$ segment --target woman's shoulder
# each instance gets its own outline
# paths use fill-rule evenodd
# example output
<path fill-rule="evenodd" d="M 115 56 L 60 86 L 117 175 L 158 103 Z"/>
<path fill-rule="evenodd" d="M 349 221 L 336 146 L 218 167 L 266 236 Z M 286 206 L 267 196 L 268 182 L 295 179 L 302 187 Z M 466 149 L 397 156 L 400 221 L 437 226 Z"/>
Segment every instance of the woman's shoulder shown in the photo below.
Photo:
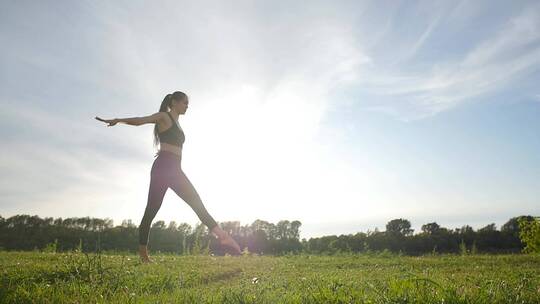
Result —
<path fill-rule="evenodd" d="M 163 132 L 167 129 L 172 125 L 172 122 L 170 118 L 169 117 L 168 112 L 158 112 L 153 115 L 156 115 L 158 117 L 157 122 L 158 128 L 158 132 Z"/>
<path fill-rule="evenodd" d="M 159 121 L 162 122 L 166 122 L 164 121 L 170 120 L 169 117 L 168 112 L 155 112 L 157 113 L 153 114 L 157 116 Z"/>

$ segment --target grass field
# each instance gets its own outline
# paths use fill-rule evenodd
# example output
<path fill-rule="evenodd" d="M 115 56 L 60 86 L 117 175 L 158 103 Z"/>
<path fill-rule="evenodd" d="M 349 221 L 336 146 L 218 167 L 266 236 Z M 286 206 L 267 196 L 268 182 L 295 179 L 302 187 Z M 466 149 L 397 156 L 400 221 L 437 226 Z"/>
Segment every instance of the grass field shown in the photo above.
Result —
<path fill-rule="evenodd" d="M 417 257 L 409 257 L 386 254 L 373 255 L 349 255 L 329 256 L 295 255 L 277 257 L 248 255 L 239 257 L 202 255 L 196 256 L 154 255 L 155 264 L 140 264 L 136 255 L 103 254 L 19 252 L 0 252 L 1 281 L 0 303 L 540 303 L 540 256 L 526 255 L 476 255 L 472 256 L 436 255 Z"/>

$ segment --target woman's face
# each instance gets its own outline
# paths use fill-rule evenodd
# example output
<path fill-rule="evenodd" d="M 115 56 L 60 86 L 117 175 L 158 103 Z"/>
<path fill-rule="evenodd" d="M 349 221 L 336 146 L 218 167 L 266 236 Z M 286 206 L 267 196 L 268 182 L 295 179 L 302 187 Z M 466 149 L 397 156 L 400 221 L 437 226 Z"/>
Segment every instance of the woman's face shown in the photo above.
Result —
<path fill-rule="evenodd" d="M 188 98 L 184 98 L 180 100 L 174 100 L 173 98 L 173 107 L 175 107 L 178 112 L 178 113 L 183 114 L 187 111 L 188 105 L 189 103 Z"/>

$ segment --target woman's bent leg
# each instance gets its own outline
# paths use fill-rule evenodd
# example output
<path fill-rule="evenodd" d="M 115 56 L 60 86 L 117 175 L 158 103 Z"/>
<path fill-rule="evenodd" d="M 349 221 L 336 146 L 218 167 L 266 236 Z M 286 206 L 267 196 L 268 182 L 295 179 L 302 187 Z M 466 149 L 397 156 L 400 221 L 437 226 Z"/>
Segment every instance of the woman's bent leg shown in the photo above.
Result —
<path fill-rule="evenodd" d="M 171 181 L 170 188 L 181 198 L 193 209 L 203 224 L 205 224 L 208 228 L 210 230 L 217 226 L 217 222 L 214 219 L 209 213 L 205 207 L 199 195 L 193 185 L 187 177 L 184 172 L 180 170 L 178 177 Z"/>
<path fill-rule="evenodd" d="M 150 182 L 147 204 L 144 215 L 139 226 L 139 245 L 148 245 L 149 233 L 150 227 L 153 220 L 161 206 L 164 196 L 168 188 L 167 181 L 164 177 L 160 176 L 152 176 Z"/>

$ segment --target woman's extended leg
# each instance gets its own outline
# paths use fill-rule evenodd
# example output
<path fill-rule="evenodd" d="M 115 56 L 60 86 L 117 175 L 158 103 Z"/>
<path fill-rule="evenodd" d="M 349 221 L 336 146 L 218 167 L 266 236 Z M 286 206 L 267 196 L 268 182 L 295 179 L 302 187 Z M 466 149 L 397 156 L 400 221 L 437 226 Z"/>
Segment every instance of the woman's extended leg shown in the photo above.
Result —
<path fill-rule="evenodd" d="M 139 248 L 141 257 L 145 262 L 149 262 L 147 250 L 147 246 L 149 237 L 149 232 L 151 224 L 153 220 L 160 208 L 165 194 L 168 188 L 168 186 L 166 178 L 160 175 L 156 176 L 152 175 L 150 182 L 147 203 L 144 215 L 139 226 Z"/>
<path fill-rule="evenodd" d="M 208 228 L 210 230 L 216 226 L 217 224 L 213 217 L 209 213 L 205 207 L 199 195 L 191 182 L 187 177 L 183 171 L 180 171 L 178 178 L 172 181 L 170 185 L 171 189 L 191 207 L 195 212 L 203 224 L 205 224 Z"/>
<path fill-rule="evenodd" d="M 218 236 L 222 244 L 232 247 L 236 254 L 240 254 L 241 251 L 237 243 L 226 232 L 221 229 L 212 216 L 208 212 L 194 186 L 182 170 L 180 170 L 179 176 L 180 177 L 171 182 L 170 186 L 176 194 L 191 206 L 203 224 L 207 226 L 209 230 Z"/>

